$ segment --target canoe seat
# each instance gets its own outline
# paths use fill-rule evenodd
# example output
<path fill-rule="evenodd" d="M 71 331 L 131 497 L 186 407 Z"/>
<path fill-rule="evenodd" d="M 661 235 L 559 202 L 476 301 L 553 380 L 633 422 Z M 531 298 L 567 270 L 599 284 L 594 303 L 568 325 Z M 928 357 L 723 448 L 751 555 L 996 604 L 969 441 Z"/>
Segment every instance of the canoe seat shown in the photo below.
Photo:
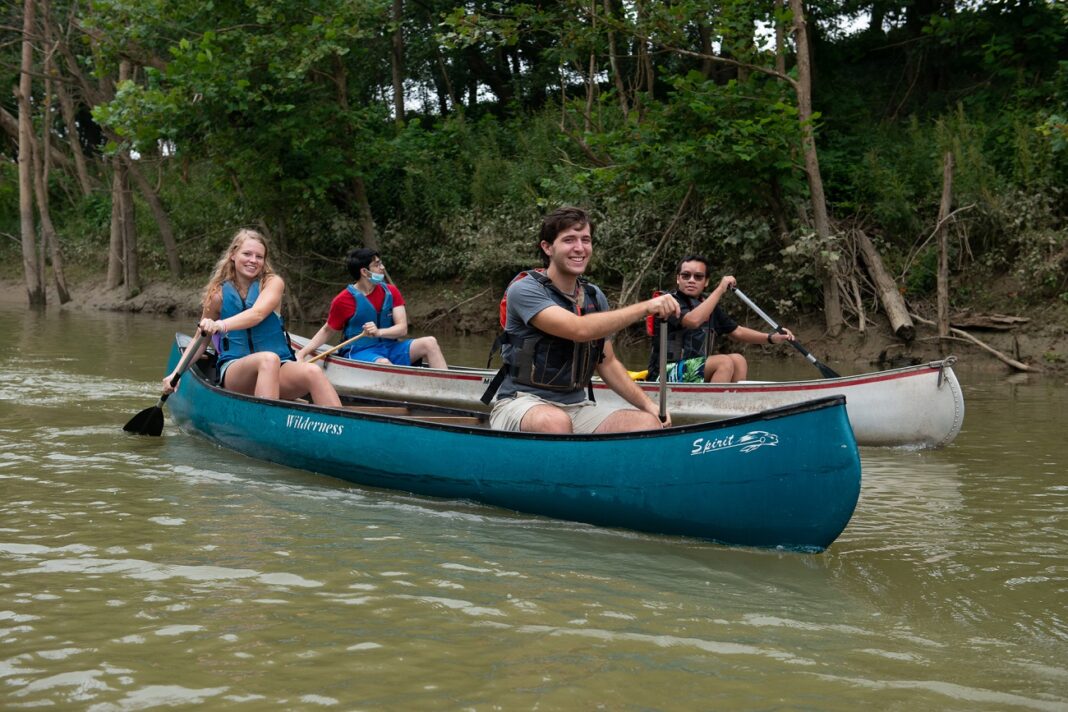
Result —
<path fill-rule="evenodd" d="M 410 408 L 403 406 L 375 406 L 353 405 L 343 406 L 347 409 L 365 413 L 369 413 L 391 415 L 398 415 L 403 416 L 410 415 Z"/>
<path fill-rule="evenodd" d="M 429 415 L 413 414 L 410 408 L 403 406 L 346 405 L 344 408 L 358 412 L 365 413 L 397 416 L 426 422 L 477 426 L 486 425 L 484 420 L 476 416 L 454 415 Z"/>
<path fill-rule="evenodd" d="M 442 423 L 460 425 L 469 425 L 474 426 L 485 425 L 483 419 L 472 416 L 407 416 L 412 419 L 425 422 Z"/>

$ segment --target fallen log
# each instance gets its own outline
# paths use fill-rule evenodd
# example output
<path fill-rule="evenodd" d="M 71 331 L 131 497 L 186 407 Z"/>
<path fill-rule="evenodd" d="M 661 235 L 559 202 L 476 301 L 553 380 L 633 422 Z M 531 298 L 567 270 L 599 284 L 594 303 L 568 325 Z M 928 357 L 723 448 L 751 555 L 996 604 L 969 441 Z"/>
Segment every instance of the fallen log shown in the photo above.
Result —
<path fill-rule="evenodd" d="M 994 331 L 1008 331 L 1019 325 L 1029 322 L 1030 318 L 1002 315 L 998 314 L 978 315 L 961 314 L 950 318 L 951 325 L 960 329 L 974 329 Z"/>
<path fill-rule="evenodd" d="M 883 306 L 895 335 L 906 342 L 911 342 L 915 336 L 915 328 L 903 299 L 896 283 L 887 271 L 877 250 L 871 241 L 863 231 L 858 229 L 853 232 L 863 260 L 878 292 L 879 299 Z"/>
<path fill-rule="evenodd" d="M 1006 355 L 990 346 L 979 339 L 960 329 L 951 327 L 949 332 L 976 345 L 994 356 L 1011 367 L 1019 371 L 1026 372 L 1039 372 L 1039 369 L 1032 367 Z M 933 327 L 937 327 L 937 323 L 914 314 L 910 314 L 911 318 L 920 323 L 928 325 Z"/>

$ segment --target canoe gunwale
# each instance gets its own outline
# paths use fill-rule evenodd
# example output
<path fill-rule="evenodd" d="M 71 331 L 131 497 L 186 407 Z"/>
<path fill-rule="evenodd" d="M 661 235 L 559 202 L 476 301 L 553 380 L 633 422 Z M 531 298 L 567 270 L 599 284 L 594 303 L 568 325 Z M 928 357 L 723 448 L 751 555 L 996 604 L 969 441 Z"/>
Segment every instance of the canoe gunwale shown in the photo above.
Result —
<path fill-rule="evenodd" d="M 226 397 L 270 407 L 279 407 L 307 412 L 324 413 L 349 420 L 372 419 L 403 425 L 468 433 L 508 439 L 567 441 L 633 440 L 639 438 L 656 438 L 708 432 L 710 422 L 706 421 L 693 422 L 654 430 L 613 433 L 580 433 L 564 434 L 505 431 L 469 425 L 423 421 L 417 415 L 405 416 L 348 409 L 345 405 L 364 404 L 370 406 L 398 405 L 445 415 L 485 417 L 485 412 L 429 403 L 341 394 L 342 407 L 338 408 L 291 400 L 269 399 L 228 390 L 207 379 L 197 363 L 190 365 L 185 377 L 192 375 L 202 386 Z M 775 420 L 785 416 L 845 405 L 846 397 L 841 395 L 829 395 L 761 411 L 756 413 L 714 421 L 714 428 L 725 428 Z M 180 349 L 191 340 L 187 334 L 177 333 L 176 339 Z"/>
<path fill-rule="evenodd" d="M 737 383 L 671 383 L 668 387 L 669 409 L 676 424 L 729 419 L 829 395 L 847 396 L 847 409 L 858 445 L 912 449 L 942 448 L 950 444 L 962 430 L 965 409 L 963 390 L 952 368 L 957 357 L 949 355 L 941 359 L 879 371 L 822 379 L 791 381 L 749 381 Z M 338 391 L 372 396 L 383 394 L 416 401 L 442 403 L 486 412 L 479 399 L 495 370 L 452 366 L 446 369 L 366 363 L 332 355 L 322 361 L 325 372 Z M 622 407 L 630 406 L 596 377 L 593 384 L 596 400 Z M 659 387 L 658 382 L 636 381 L 637 386 L 655 401 Z M 291 340 L 297 347 L 308 342 L 306 338 L 291 334 Z"/>
<path fill-rule="evenodd" d="M 369 413 L 296 401 L 269 399 L 227 391 L 210 382 L 210 361 L 193 365 L 169 404 L 174 420 L 183 431 L 249 457 L 352 482 L 357 485 L 450 500 L 465 500 L 551 518 L 668 536 L 681 536 L 730 545 L 814 553 L 827 549 L 846 527 L 859 501 L 862 464 L 841 394 L 714 422 L 694 423 L 646 432 L 576 435 L 507 432 L 447 423 L 430 423 L 387 413 Z M 468 414 L 462 408 L 411 403 L 427 413 Z M 402 405 L 409 402 L 349 396 L 347 403 Z M 185 337 L 178 334 L 169 359 L 177 363 Z"/>

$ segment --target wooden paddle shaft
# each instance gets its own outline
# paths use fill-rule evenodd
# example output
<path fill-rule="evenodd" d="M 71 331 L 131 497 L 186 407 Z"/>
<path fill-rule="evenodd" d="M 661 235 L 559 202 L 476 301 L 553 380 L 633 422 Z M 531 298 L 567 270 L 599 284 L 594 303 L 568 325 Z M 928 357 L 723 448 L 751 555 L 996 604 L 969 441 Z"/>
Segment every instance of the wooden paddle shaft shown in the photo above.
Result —
<path fill-rule="evenodd" d="M 331 348 L 315 355 L 315 356 L 308 360 L 308 363 L 313 363 L 326 357 L 346 346 L 367 335 L 366 330 L 355 336 L 350 338 Z"/>

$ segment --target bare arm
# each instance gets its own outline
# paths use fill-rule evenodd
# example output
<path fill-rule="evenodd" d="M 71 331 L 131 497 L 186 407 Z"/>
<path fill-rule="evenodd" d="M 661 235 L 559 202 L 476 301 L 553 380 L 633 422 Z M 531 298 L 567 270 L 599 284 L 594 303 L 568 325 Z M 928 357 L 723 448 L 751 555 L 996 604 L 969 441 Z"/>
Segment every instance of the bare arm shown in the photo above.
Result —
<path fill-rule="evenodd" d="M 772 332 L 770 342 L 767 333 L 757 331 L 747 327 L 739 326 L 727 335 L 731 340 L 744 343 L 757 344 L 780 344 L 787 341 L 794 341 L 796 337 L 790 330 L 783 328 L 784 333 Z"/>
<path fill-rule="evenodd" d="M 172 380 L 181 366 L 185 357 L 184 353 L 173 371 L 163 378 L 161 392 L 165 394 L 173 393 L 177 388 L 177 384 L 171 385 Z M 210 339 L 204 338 L 195 351 L 186 363 L 191 364 L 196 363 L 207 348 L 212 343 Z"/>
<path fill-rule="evenodd" d="M 651 400 L 629 375 L 625 367 L 614 354 L 611 342 L 605 342 L 604 358 L 597 368 L 597 373 L 604 382 L 615 392 L 636 408 L 659 417 L 659 406 Z M 669 416 L 663 426 L 670 426 L 671 422 Z"/>
<path fill-rule="evenodd" d="M 328 324 L 324 324 L 316 334 L 295 354 L 298 361 L 302 361 L 306 358 L 314 353 L 322 344 L 336 340 L 343 332 L 332 329 Z"/>
<path fill-rule="evenodd" d="M 686 329 L 695 329 L 700 327 L 708 321 L 721 298 L 731 286 L 735 286 L 736 282 L 734 276 L 727 275 L 722 278 L 720 282 L 707 298 L 681 320 L 681 325 Z"/>
<path fill-rule="evenodd" d="M 580 316 L 562 307 L 554 305 L 546 308 L 534 316 L 530 321 L 531 325 L 541 331 L 551 335 L 577 342 L 586 342 L 607 337 L 650 314 L 663 318 L 679 315 L 680 309 L 676 300 L 670 295 L 666 294 L 619 309 L 603 312 L 594 312 Z"/>

